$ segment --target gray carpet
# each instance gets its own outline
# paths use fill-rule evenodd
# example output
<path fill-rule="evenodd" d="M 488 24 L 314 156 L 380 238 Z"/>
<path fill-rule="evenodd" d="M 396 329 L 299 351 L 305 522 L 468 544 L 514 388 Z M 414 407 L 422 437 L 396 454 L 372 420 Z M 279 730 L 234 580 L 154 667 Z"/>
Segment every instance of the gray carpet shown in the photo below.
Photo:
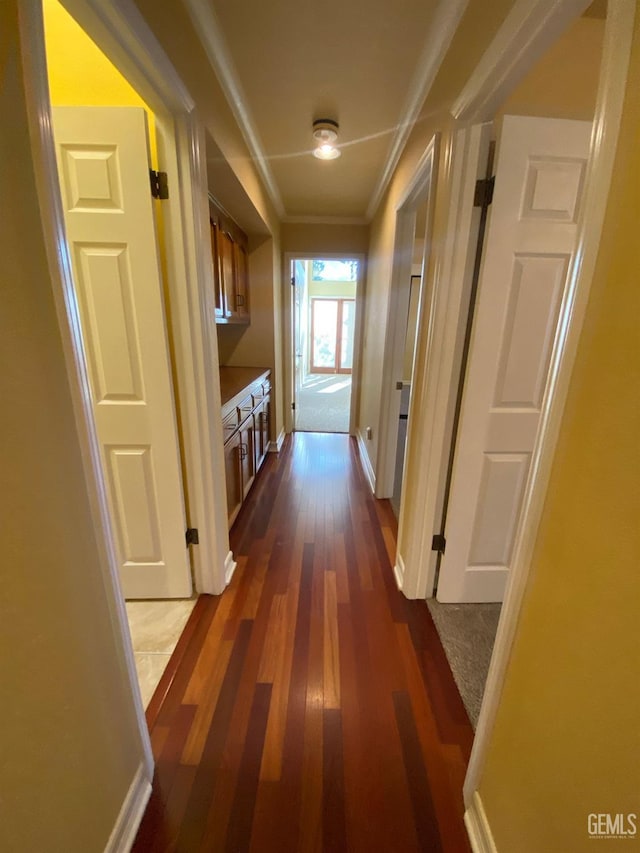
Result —
<path fill-rule="evenodd" d="M 474 729 L 476 728 L 501 608 L 500 603 L 476 604 L 443 604 L 433 599 L 428 599 L 427 604 L 439 635 L 464 704 Z"/>
<path fill-rule="evenodd" d="M 309 375 L 298 392 L 296 398 L 296 408 L 295 429 L 299 431 L 322 432 L 349 432 L 349 426 L 351 391 L 351 375 L 329 375 Z"/>

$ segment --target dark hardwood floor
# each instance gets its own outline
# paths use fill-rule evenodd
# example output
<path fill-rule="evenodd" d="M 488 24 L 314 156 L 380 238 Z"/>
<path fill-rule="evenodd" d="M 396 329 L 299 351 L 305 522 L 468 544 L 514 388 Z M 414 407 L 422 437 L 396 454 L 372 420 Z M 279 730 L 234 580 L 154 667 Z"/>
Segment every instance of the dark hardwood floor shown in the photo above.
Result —
<path fill-rule="evenodd" d="M 463 824 L 462 786 L 473 734 L 425 602 L 408 601 L 396 588 L 390 561 L 396 539 L 395 521 L 388 502 L 374 500 L 362 473 L 355 442 L 346 435 L 296 433 L 278 456 L 270 455 L 231 533 L 231 545 L 239 565 L 229 588 L 221 597 L 201 596 L 147 713 L 157 766 L 152 795 L 133 849 L 137 851 L 315 852 L 409 853 L 415 851 L 466 853 L 470 850 Z"/>

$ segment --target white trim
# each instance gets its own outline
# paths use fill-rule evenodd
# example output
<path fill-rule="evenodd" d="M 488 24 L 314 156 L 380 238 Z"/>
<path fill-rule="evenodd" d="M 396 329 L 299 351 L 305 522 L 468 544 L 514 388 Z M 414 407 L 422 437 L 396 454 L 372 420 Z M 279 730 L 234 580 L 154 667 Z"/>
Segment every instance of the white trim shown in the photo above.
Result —
<path fill-rule="evenodd" d="M 398 590 L 403 591 L 404 581 L 404 577 L 405 569 L 404 562 L 401 555 L 398 552 L 396 555 L 396 560 L 393 567 L 394 576 L 397 584 Z"/>
<path fill-rule="evenodd" d="M 357 442 L 363 469 L 372 492 L 375 496 L 376 477 L 366 445 L 366 441 L 362 435 L 361 431 L 357 430 Z"/>
<path fill-rule="evenodd" d="M 224 567 L 225 571 L 225 583 L 227 587 L 231 581 L 237 567 L 237 563 L 234 559 L 232 551 L 229 551 L 226 558 Z"/>
<path fill-rule="evenodd" d="M 145 772 L 145 766 L 141 763 L 138 768 L 131 784 L 105 848 L 104 853 L 125 853 L 132 848 L 149 799 L 151 794 L 152 786 Z"/>
<path fill-rule="evenodd" d="M 479 793 L 476 791 L 464 815 L 464 820 L 473 853 L 498 853 L 482 802 Z"/>
<path fill-rule="evenodd" d="M 184 4 L 202 44 L 248 147 L 251 157 L 255 162 L 268 194 L 280 219 L 286 214 L 281 196 L 269 165 L 256 127 L 247 105 L 247 101 L 240 83 L 239 78 L 212 4 L 204 0 L 184 0 Z"/>
<path fill-rule="evenodd" d="M 398 541 L 398 550 L 406 561 L 407 571 L 404 577 L 404 593 L 410 598 L 426 598 L 432 594 L 437 554 L 431 548 L 431 537 L 439 528 L 442 516 L 445 484 L 459 375 L 480 214 L 473 204 L 476 179 L 485 173 L 491 132 L 489 124 L 477 127 L 459 130 L 450 142 L 450 148 L 445 158 L 449 165 L 450 203 L 446 231 L 434 277 L 428 314 L 431 329 L 424 369 L 418 377 L 413 393 L 416 405 L 421 411 L 423 440 L 416 447 L 417 458 L 411 458 L 412 469 L 422 472 L 417 479 L 413 505 L 420 507 L 421 523 L 405 524 L 404 507 L 401 507 Z"/>
<path fill-rule="evenodd" d="M 366 214 L 368 220 L 372 219 L 393 175 L 407 141 L 451 43 L 453 37 L 468 4 L 468 0 L 440 0 L 428 30 L 426 40 L 416 66 L 413 78 L 391 142 L 386 162 L 370 199 Z"/>
<path fill-rule="evenodd" d="M 285 430 L 283 426 L 276 440 L 270 442 L 269 448 L 269 452 L 277 453 L 281 451 L 286 435 Z"/>
<path fill-rule="evenodd" d="M 514 545 L 514 555 L 471 755 L 464 785 L 465 802 L 468 807 L 478 787 L 494 725 L 517 627 L 530 567 L 570 381 L 596 263 L 618 140 L 631 48 L 635 11 L 635 0 L 609 0 L 590 160 L 585 185 L 585 196 L 574 263 L 569 274 L 569 284 L 561 310 L 542 410 L 541 421 L 524 497 L 522 519 Z"/>
<path fill-rule="evenodd" d="M 369 220 L 365 217 L 351 217 L 329 216 L 307 216 L 303 215 L 299 216 L 287 216 L 282 217 L 282 223 L 289 224 L 303 224 L 326 225 L 344 225 L 365 226 L 369 224 Z"/>
<path fill-rule="evenodd" d="M 451 108 L 452 115 L 459 120 L 478 122 L 490 120 L 499 106 L 532 66 L 564 31 L 571 21 L 581 14 L 592 0 L 519 0 L 512 8 Z"/>
<path fill-rule="evenodd" d="M 396 382 L 407 378 L 402 375 L 409 303 L 409 298 L 417 207 L 426 200 L 429 208 L 425 236 L 430 231 L 435 198 L 435 186 L 439 149 L 440 134 L 435 134 L 430 140 L 402 194 L 396 209 L 396 228 L 393 254 L 394 262 L 392 270 L 384 348 L 377 460 L 377 483 L 376 496 L 382 498 L 391 497 L 394 487 L 400 395 L 396 387 Z M 421 294 L 417 335 L 424 318 L 425 278 L 423 274 L 420 286 Z M 411 406 L 410 402 L 407 441 L 408 448 L 411 417 Z M 410 399 L 414 399 L 413 390 Z"/>

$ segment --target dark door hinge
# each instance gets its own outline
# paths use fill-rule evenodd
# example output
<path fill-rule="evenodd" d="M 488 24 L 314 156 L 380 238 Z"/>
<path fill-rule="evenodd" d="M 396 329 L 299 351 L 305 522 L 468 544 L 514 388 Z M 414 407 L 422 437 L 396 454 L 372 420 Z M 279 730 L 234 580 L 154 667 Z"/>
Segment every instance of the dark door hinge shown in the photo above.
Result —
<path fill-rule="evenodd" d="M 438 534 L 433 536 L 432 541 L 432 551 L 435 551 L 439 553 L 444 554 L 446 546 L 446 539 L 444 534 Z"/>
<path fill-rule="evenodd" d="M 474 206 L 484 208 L 488 207 L 492 203 L 495 183 L 495 175 L 493 177 L 476 181 L 474 199 Z"/>
<path fill-rule="evenodd" d="M 197 528 L 188 528 L 186 531 L 186 543 L 187 547 L 190 545 L 199 545 L 199 533 Z"/>
<path fill-rule="evenodd" d="M 295 402 L 292 402 L 291 407 L 292 411 L 295 411 L 296 406 Z"/>
<path fill-rule="evenodd" d="M 167 172 L 155 171 L 150 169 L 149 172 L 152 197 L 158 199 L 164 200 L 169 198 L 168 183 Z"/>
<path fill-rule="evenodd" d="M 295 287 L 295 278 L 293 275 L 291 278 L 291 286 Z"/>

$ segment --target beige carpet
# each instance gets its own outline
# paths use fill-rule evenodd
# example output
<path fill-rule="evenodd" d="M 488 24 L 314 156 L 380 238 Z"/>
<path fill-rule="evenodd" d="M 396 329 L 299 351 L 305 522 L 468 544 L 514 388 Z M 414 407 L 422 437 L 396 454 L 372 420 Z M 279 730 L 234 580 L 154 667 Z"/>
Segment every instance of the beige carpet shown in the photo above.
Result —
<path fill-rule="evenodd" d="M 348 432 L 351 395 L 351 375 L 309 375 L 296 396 L 296 410 L 295 427 L 296 431 L 321 432 Z"/>

